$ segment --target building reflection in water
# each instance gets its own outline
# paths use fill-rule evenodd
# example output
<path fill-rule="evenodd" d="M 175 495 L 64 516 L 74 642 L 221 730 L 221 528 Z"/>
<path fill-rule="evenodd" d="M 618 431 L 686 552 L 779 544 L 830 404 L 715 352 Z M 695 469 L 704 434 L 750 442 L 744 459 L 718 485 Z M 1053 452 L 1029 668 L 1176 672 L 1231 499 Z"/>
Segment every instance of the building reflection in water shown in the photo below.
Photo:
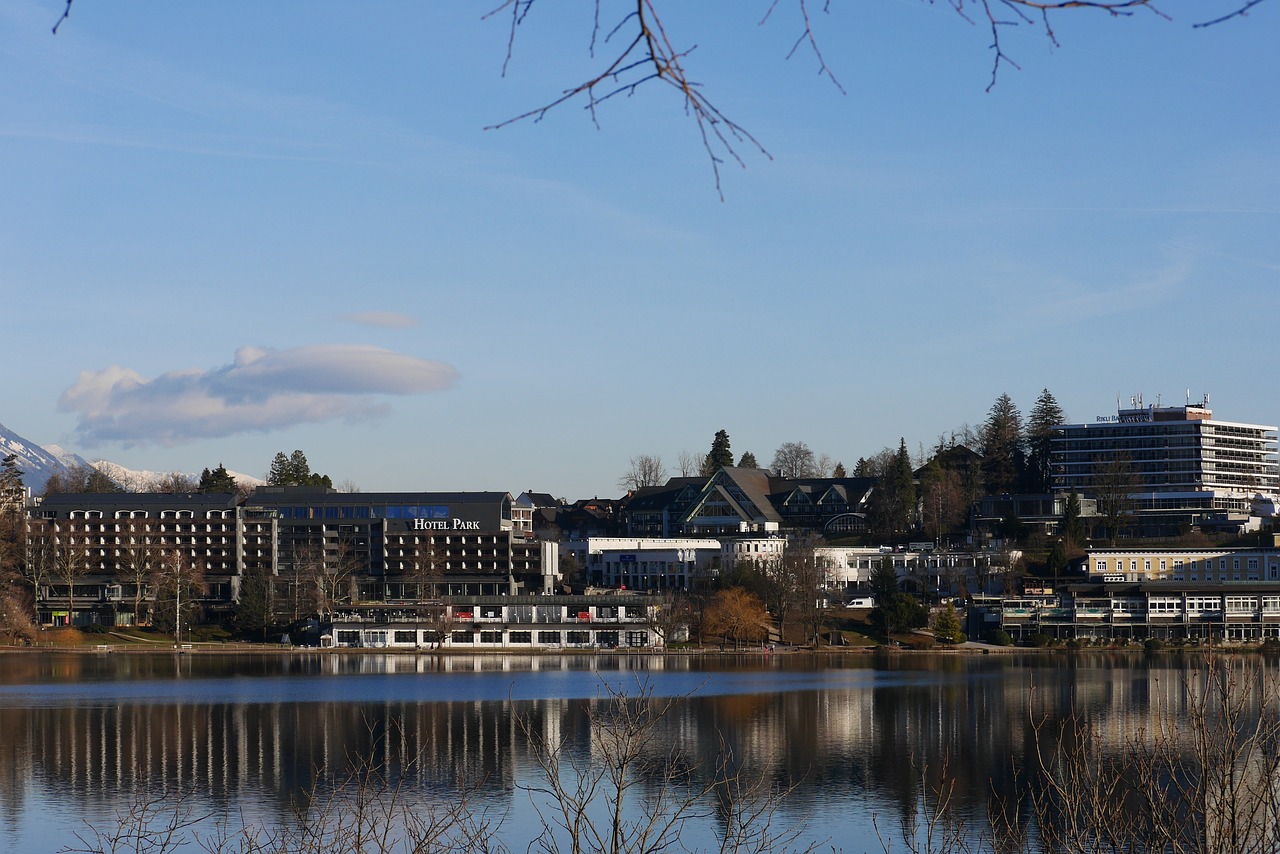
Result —
<path fill-rule="evenodd" d="M 1015 770 L 1035 751 L 1030 714 L 1057 716 L 1072 708 L 1089 714 L 1103 737 L 1121 741 L 1137 722 L 1161 709 L 1182 711 L 1180 664 L 1102 655 L 1054 659 L 1013 656 L 917 658 L 893 655 L 807 662 L 799 656 L 699 662 L 689 659 L 638 656 L 626 660 L 544 656 L 420 656 L 324 655 L 307 662 L 231 662 L 224 670 L 254 681 L 232 701 L 109 697 L 105 702 L 58 703 L 58 686 L 129 683 L 161 686 L 187 678 L 198 684 L 208 665 L 123 656 L 58 660 L 9 669 L 0 701 L 0 807 L 12 827 L 32 798 L 57 815 L 110 814 L 143 791 L 190 791 L 222 809 L 243 809 L 257 817 L 286 816 L 299 797 L 360 761 L 372 761 L 426 797 L 447 798 L 464 784 L 495 803 L 528 796 L 519 788 L 538 774 L 524 727 L 544 738 L 564 741 L 569 759 L 591 761 L 590 711 L 603 669 L 631 672 L 658 694 L 677 673 L 692 679 L 696 696 L 680 698 L 658 727 L 661 746 L 681 748 L 711 769 L 727 749 L 732 767 L 781 787 L 798 785 L 787 814 L 807 817 L 815 836 L 838 838 L 850 821 L 865 827 L 872 813 L 900 824 L 918 810 L 922 775 L 937 781 L 945 770 L 956 783 L 954 799 L 962 813 L 984 815 L 991 793 L 1018 798 Z M 379 702 L 366 699 L 366 677 L 442 674 L 544 673 L 549 700 L 490 697 L 470 682 L 460 683 L 465 696 Z M 350 689 L 355 700 L 253 702 L 254 686 L 276 693 L 294 677 L 320 675 Z M 15 686 L 30 686 L 31 702 Z M 456 693 L 460 682 L 439 682 Z"/>

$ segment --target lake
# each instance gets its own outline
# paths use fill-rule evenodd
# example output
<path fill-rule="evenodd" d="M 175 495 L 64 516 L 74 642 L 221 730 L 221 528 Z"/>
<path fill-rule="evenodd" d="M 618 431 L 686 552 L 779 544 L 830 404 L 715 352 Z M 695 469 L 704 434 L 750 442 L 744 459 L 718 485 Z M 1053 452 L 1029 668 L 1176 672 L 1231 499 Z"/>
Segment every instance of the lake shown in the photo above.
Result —
<path fill-rule="evenodd" d="M 881 851 L 881 836 L 901 850 L 900 834 L 929 802 L 929 791 L 946 779 L 956 813 L 979 822 L 994 791 L 1018 800 L 1027 781 L 1021 775 L 1037 745 L 1031 719 L 1060 721 L 1070 709 L 1087 716 L 1103 737 L 1123 738 L 1137 720 L 1185 713 L 1184 676 L 1192 657 L 1099 652 L 1067 654 L 920 655 L 912 654 L 647 656 L 333 654 L 246 655 L 174 654 L 16 654 L 5 657 L 0 682 L 0 841 L 5 850 L 49 851 L 78 846 L 77 835 L 114 826 L 116 817 L 143 800 L 180 797 L 188 814 L 269 824 L 289 821 L 309 793 L 336 791 L 352 770 L 374 771 L 377 780 L 421 805 L 455 806 L 463 789 L 471 806 L 496 824 L 501 841 L 521 852 L 543 827 L 533 806 L 547 777 L 530 742 L 563 744 L 563 767 L 598 767 L 608 759 L 591 736 L 612 696 L 647 697 L 644 708 L 663 712 L 645 725 L 653 735 L 629 809 L 660 792 L 663 779 L 687 786 L 707 783 L 717 765 L 731 767 L 742 781 L 791 792 L 774 813 L 774 828 L 801 827 L 801 838 L 846 851 Z M 723 784 L 713 787 L 717 804 L 698 812 L 682 829 L 686 843 L 713 847 L 735 797 Z M 655 773 L 653 759 L 675 752 L 680 764 Z"/>

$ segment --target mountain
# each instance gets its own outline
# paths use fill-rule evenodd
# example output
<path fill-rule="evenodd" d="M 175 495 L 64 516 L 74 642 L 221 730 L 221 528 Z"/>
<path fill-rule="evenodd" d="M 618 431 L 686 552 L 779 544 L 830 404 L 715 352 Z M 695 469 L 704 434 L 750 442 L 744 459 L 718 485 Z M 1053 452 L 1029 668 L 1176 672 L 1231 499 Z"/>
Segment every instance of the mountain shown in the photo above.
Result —
<path fill-rule="evenodd" d="M 0 458 L 12 454 L 17 456 L 25 485 L 31 488 L 33 495 L 40 495 L 52 474 L 65 472 L 74 467 L 95 468 L 129 491 L 146 491 L 171 473 L 130 469 L 106 460 L 90 461 L 57 445 L 42 446 L 16 433 L 0 423 Z M 266 482 L 260 478 L 230 470 L 240 486 L 260 486 Z M 200 472 L 185 473 L 195 481 L 199 482 Z"/>
<path fill-rule="evenodd" d="M 149 491 L 162 480 L 168 477 L 173 472 L 156 472 L 148 470 L 134 470 L 107 460 L 95 460 L 91 466 L 109 477 L 127 491 L 136 492 Z M 265 481 L 260 478 L 229 470 L 229 474 L 236 479 L 238 485 L 253 487 L 264 485 Z M 201 472 L 190 473 L 178 472 L 198 483 Z"/>
<path fill-rule="evenodd" d="M 39 494 L 53 474 L 66 471 L 71 465 L 89 465 L 84 459 L 57 446 L 43 447 L 0 424 L 0 458 L 13 453 L 18 459 L 19 468 L 23 471 L 23 483 L 30 488 L 34 494 Z"/>

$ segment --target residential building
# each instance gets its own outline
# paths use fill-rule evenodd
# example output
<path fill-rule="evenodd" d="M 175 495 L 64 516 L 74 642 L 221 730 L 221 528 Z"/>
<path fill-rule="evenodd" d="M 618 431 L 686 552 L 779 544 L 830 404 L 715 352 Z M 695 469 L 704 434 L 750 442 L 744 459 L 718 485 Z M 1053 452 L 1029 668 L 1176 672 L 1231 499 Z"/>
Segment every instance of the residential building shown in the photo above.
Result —
<path fill-rule="evenodd" d="M 1156 581 L 1198 582 L 1237 582 L 1280 581 L 1280 547 L 1256 548 L 1181 548 L 1159 549 L 1135 548 L 1096 548 L 1088 550 L 1087 571 L 1092 579 L 1131 582 Z"/>
<path fill-rule="evenodd" d="M 780 478 L 763 469 L 723 467 L 708 478 L 673 478 L 663 486 L 638 490 L 629 498 L 621 514 L 628 534 L 647 537 L 768 535 L 783 532 L 809 531 L 829 535 L 860 533 L 866 530 L 865 506 L 875 480 L 868 478 Z"/>
<path fill-rule="evenodd" d="M 1016 640 L 1039 634 L 1059 639 L 1143 640 L 1148 639 L 1202 641 L 1206 640 L 1255 641 L 1267 638 L 1280 638 L 1280 581 L 1204 582 L 1148 581 L 1144 582 L 1094 582 L 1070 585 L 1061 593 L 975 601 L 973 612 L 978 624 L 971 623 L 971 633 L 1000 627 Z"/>
<path fill-rule="evenodd" d="M 688 590 L 699 579 L 709 579 L 718 572 L 722 546 L 720 540 L 704 538 L 628 538 L 593 537 L 583 540 L 566 541 L 561 547 L 576 558 L 584 573 L 587 583 L 593 586 L 631 590 Z"/>

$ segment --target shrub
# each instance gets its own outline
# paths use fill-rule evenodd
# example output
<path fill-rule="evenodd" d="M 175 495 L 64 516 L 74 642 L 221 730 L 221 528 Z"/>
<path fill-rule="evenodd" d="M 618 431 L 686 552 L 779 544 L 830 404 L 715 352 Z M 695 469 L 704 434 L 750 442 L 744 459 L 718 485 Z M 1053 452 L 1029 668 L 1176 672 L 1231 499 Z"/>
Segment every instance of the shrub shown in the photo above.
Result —
<path fill-rule="evenodd" d="M 1009 646 L 1013 645 L 1013 638 L 1004 629 L 993 629 L 985 633 L 984 637 L 987 642 L 994 645 L 1005 646 Z"/>
<path fill-rule="evenodd" d="M 1161 650 L 1165 648 L 1165 644 L 1162 639 L 1153 637 L 1145 640 L 1143 646 L 1146 651 L 1152 652 Z"/>
<path fill-rule="evenodd" d="M 1029 636 L 1027 640 L 1029 645 L 1036 648 L 1045 648 L 1053 646 L 1055 642 L 1054 638 L 1046 634 L 1041 633 L 1037 633 Z"/>

